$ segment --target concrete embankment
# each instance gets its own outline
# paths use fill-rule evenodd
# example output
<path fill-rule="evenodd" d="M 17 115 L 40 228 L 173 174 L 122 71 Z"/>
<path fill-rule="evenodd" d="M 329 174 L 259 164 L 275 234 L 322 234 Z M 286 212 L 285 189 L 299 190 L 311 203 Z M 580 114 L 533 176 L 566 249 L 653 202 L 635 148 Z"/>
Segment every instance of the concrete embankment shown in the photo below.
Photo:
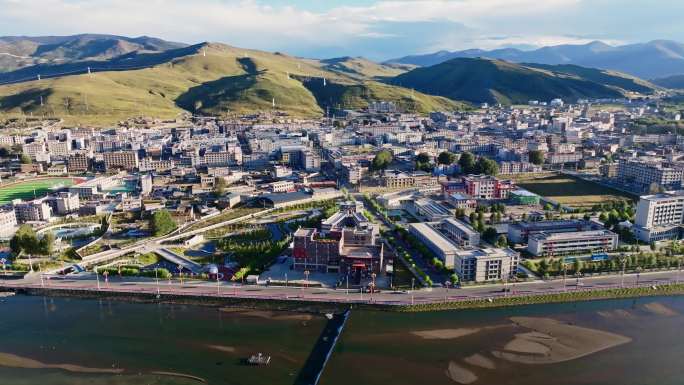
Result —
<path fill-rule="evenodd" d="M 129 302 L 181 304 L 220 307 L 230 307 L 316 313 L 341 313 L 348 309 L 406 312 L 414 312 L 471 309 L 504 307 L 537 304 L 645 297 L 651 296 L 684 295 L 684 284 L 605 289 L 587 289 L 562 292 L 475 298 L 452 301 L 440 301 L 436 298 L 433 302 L 414 304 L 367 302 L 351 302 L 294 298 L 248 297 L 221 295 L 170 293 L 107 291 L 109 290 L 90 290 L 63 288 L 33 287 L 22 287 L 0 282 L 0 292 L 14 292 L 27 295 L 52 296 L 120 300 Z"/>

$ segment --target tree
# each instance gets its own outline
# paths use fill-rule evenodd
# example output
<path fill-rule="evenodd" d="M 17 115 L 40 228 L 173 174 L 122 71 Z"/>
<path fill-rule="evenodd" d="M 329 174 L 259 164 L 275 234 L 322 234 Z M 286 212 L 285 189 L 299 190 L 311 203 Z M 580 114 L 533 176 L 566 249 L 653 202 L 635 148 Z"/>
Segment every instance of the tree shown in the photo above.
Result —
<path fill-rule="evenodd" d="M 219 176 L 220 177 L 216 177 L 214 187 L 214 191 L 215 195 L 219 196 L 223 195 L 224 191 L 225 191 L 226 183 L 224 178 Z"/>
<path fill-rule="evenodd" d="M 20 163 L 23 164 L 31 164 L 32 162 L 32 161 L 31 157 L 27 154 L 22 154 L 20 157 Z"/>
<path fill-rule="evenodd" d="M 11 151 L 9 147 L 5 146 L 0 146 L 0 157 L 5 158 L 9 157 L 11 155 Z"/>
<path fill-rule="evenodd" d="M 533 150 L 529 152 L 529 161 L 534 164 L 537 165 L 542 165 L 544 162 L 544 155 L 542 151 L 537 150 Z"/>
<path fill-rule="evenodd" d="M 475 167 L 475 160 L 474 155 L 468 152 L 463 152 L 465 153 L 462 153 L 458 161 L 458 163 L 461 169 L 462 173 L 464 173 L 468 174 L 473 172 Z"/>
<path fill-rule="evenodd" d="M 506 236 L 503 234 L 501 234 L 497 239 L 496 246 L 499 247 L 505 247 L 508 245 L 508 241 Z"/>
<path fill-rule="evenodd" d="M 55 238 L 54 234 L 50 231 L 47 231 L 39 241 L 39 254 L 49 256 L 54 252 L 54 248 Z"/>
<path fill-rule="evenodd" d="M 573 264 L 573 270 L 575 274 L 580 274 L 583 267 L 583 264 L 581 260 L 577 258 L 575 258 Z"/>
<path fill-rule="evenodd" d="M 423 171 L 430 172 L 432 168 L 430 161 L 431 161 L 430 156 L 426 153 L 421 153 L 416 156 L 415 161 L 415 168 Z"/>
<path fill-rule="evenodd" d="M 448 151 L 443 151 L 445 152 L 440 153 L 438 157 L 438 163 L 441 164 L 446 165 L 450 165 L 454 163 L 456 159 L 456 155 Z"/>
<path fill-rule="evenodd" d="M 393 160 L 393 155 L 391 151 L 387 150 L 383 150 L 378 152 L 374 158 L 371 164 L 371 170 L 376 171 L 384 170 L 390 165 Z"/>
<path fill-rule="evenodd" d="M 149 227 L 151 231 L 154 236 L 158 236 L 165 235 L 175 230 L 177 226 L 170 213 L 167 210 L 163 209 L 155 212 L 150 219 Z"/>
<path fill-rule="evenodd" d="M 496 243 L 498 233 L 497 232 L 495 228 L 492 227 L 488 227 L 483 231 L 482 235 L 483 239 L 488 242 L 492 244 Z"/>
<path fill-rule="evenodd" d="M 39 242 L 35 230 L 29 225 L 25 224 L 20 226 L 10 241 L 10 249 L 14 255 L 19 255 L 23 253 L 30 254 L 37 254 L 39 251 Z"/>
<path fill-rule="evenodd" d="M 475 173 L 482 174 L 494 176 L 498 173 L 498 166 L 496 162 L 490 159 L 484 157 L 480 157 L 477 162 L 475 166 Z"/>

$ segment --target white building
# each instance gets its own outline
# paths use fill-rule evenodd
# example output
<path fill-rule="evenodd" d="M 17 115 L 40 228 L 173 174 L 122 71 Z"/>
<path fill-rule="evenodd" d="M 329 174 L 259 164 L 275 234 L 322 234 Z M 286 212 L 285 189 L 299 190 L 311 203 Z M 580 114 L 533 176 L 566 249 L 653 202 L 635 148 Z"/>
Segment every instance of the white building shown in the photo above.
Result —
<path fill-rule="evenodd" d="M 17 229 L 17 222 L 16 215 L 14 210 L 7 210 L 5 211 L 0 211 L 0 239 L 8 239 L 13 236 Z"/>
<path fill-rule="evenodd" d="M 596 251 L 601 251 L 605 252 L 617 248 L 618 244 L 618 235 L 608 230 L 595 230 L 591 231 L 587 231 L 556 233 L 550 233 L 542 232 L 529 235 L 527 250 L 533 255 L 538 256 L 552 256 L 567 255 L 583 253 L 592 253 Z"/>
<path fill-rule="evenodd" d="M 681 238 L 684 221 L 684 190 L 680 190 L 641 197 L 637 207 L 635 225 L 633 229 L 636 237 L 640 240 L 648 243 L 666 239 L 676 239 Z"/>

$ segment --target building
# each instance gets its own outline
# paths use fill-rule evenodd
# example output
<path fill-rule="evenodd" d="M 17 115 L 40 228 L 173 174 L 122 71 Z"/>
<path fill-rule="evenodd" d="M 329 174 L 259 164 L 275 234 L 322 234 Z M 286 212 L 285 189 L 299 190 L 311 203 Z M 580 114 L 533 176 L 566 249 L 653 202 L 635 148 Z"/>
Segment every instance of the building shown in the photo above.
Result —
<path fill-rule="evenodd" d="M 52 215 L 50 206 L 44 200 L 37 200 L 35 201 L 18 203 L 14 204 L 14 210 L 16 217 L 18 223 L 34 222 L 39 221 L 49 221 Z"/>
<path fill-rule="evenodd" d="M 544 232 L 548 234 L 597 230 L 603 229 L 603 226 L 597 222 L 578 219 L 571 219 L 568 220 L 534 221 L 524 222 L 520 222 L 509 224 L 508 229 L 507 238 L 514 243 L 527 243 L 530 235 Z"/>
<path fill-rule="evenodd" d="M 60 192 L 53 199 L 55 211 L 57 214 L 62 215 L 78 212 L 80 207 L 79 195 L 77 193 L 69 192 Z"/>
<path fill-rule="evenodd" d="M 383 265 L 383 245 L 377 241 L 379 233 L 379 228 L 370 222 L 361 212 L 363 205 L 359 202 L 345 202 L 340 205 L 340 210 L 321 223 L 321 230 L 306 228 L 301 228 L 295 232 L 293 253 L 294 261 L 293 269 L 301 271 L 313 271 L 335 273 L 350 277 L 350 281 L 357 284 L 361 283 L 363 279 L 368 279 L 371 273 L 381 273 Z"/>
<path fill-rule="evenodd" d="M 148 195 L 152 192 L 153 188 L 153 178 L 151 174 L 145 174 L 140 176 L 140 194 L 144 196 Z"/>
<path fill-rule="evenodd" d="M 478 248 L 475 243 L 479 243 L 479 236 L 470 238 L 470 231 L 464 228 L 464 224 L 449 220 L 438 223 L 414 223 L 409 225 L 409 232 L 426 245 L 444 264 L 448 268 L 452 268 L 463 282 L 481 282 L 505 280 L 512 278 L 517 270 L 519 259 L 519 254 L 510 248 Z M 463 243 L 463 247 L 458 245 L 458 236 Z M 469 242 L 471 246 L 464 246 Z"/>
<path fill-rule="evenodd" d="M 17 220 L 15 210 L 2 210 L 0 213 L 0 239 L 8 239 L 12 237 L 15 233 L 17 229 Z"/>
<path fill-rule="evenodd" d="M 542 172 L 542 167 L 529 162 L 502 161 L 503 162 L 499 162 L 499 175 L 511 175 L 527 173 L 538 173 Z"/>
<path fill-rule="evenodd" d="M 295 189 L 295 185 L 293 181 L 283 180 L 285 181 L 279 181 L 273 182 L 269 184 L 269 190 L 274 193 L 278 193 L 294 191 Z"/>
<path fill-rule="evenodd" d="M 618 165 L 618 178 L 625 183 L 634 184 L 643 191 L 648 191 L 653 184 L 666 190 L 676 190 L 682 188 L 682 181 L 684 178 L 684 169 L 667 163 L 659 159 L 649 158 L 636 158 L 634 159 L 621 159 Z"/>
<path fill-rule="evenodd" d="M 522 189 L 517 189 L 519 190 L 514 190 L 509 193 L 509 198 L 512 204 L 517 205 L 539 205 L 540 201 L 540 197 L 538 195 Z"/>
<path fill-rule="evenodd" d="M 652 195 L 642 196 L 637 205 L 635 224 L 633 230 L 636 237 L 640 240 L 647 243 L 668 239 L 680 239 L 684 231 L 684 190 L 680 190 Z"/>
<path fill-rule="evenodd" d="M 68 172 L 76 173 L 81 172 L 85 172 L 89 170 L 90 166 L 90 159 L 87 154 L 83 153 L 70 154 L 67 160 L 67 166 Z"/>
<path fill-rule="evenodd" d="M 608 230 L 594 230 L 590 231 L 565 232 L 555 233 L 542 232 L 529 235 L 527 251 L 535 256 L 557 256 L 596 252 L 598 251 L 605 252 L 616 249 L 618 245 L 618 235 Z"/>
<path fill-rule="evenodd" d="M 448 218 L 439 223 L 443 234 L 447 235 L 449 239 L 460 247 L 475 247 L 480 245 L 480 233 L 478 232 L 469 225 L 459 220 L 452 218 Z"/>
<path fill-rule="evenodd" d="M 402 207 L 416 217 L 423 218 L 428 221 L 438 221 L 447 218 L 452 217 L 453 213 L 442 204 L 429 198 L 419 198 L 417 199 L 407 200 L 403 202 Z"/>
<path fill-rule="evenodd" d="M 103 154 L 103 157 L 106 171 L 109 171 L 114 169 L 133 170 L 137 169 L 139 166 L 138 154 L 137 151 L 119 151 L 115 152 L 107 152 Z"/>
<path fill-rule="evenodd" d="M 468 282 L 483 282 L 507 280 L 515 276 L 518 266 L 520 257 L 518 253 L 509 248 L 478 248 L 476 249 L 467 249 L 457 251 L 453 267 L 456 274 L 458 274 L 461 280 Z"/>
<path fill-rule="evenodd" d="M 439 182 L 437 177 L 435 177 L 427 173 L 419 171 L 411 173 L 407 173 L 394 170 L 386 170 L 382 178 L 382 186 L 393 189 L 398 188 L 425 187 L 437 187 Z"/>
<path fill-rule="evenodd" d="M 495 200 L 496 199 L 507 199 L 511 191 L 515 189 L 515 182 L 508 180 L 499 180 L 493 176 L 481 175 L 469 175 L 462 178 L 466 194 L 477 199 Z"/>

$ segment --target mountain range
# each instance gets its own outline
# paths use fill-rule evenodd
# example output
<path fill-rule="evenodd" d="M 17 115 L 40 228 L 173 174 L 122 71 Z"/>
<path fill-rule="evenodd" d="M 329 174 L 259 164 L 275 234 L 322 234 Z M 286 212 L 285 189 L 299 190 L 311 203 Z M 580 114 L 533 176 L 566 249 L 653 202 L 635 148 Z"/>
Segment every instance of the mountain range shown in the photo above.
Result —
<path fill-rule="evenodd" d="M 684 74 L 684 44 L 667 40 L 656 40 L 651 42 L 618 46 L 613 46 L 597 41 L 581 45 L 566 45 L 548 46 L 533 50 L 523 50 L 512 48 L 489 50 L 473 49 L 453 52 L 441 51 L 430 54 L 407 56 L 387 61 L 387 63 L 429 66 L 437 64 L 456 58 L 475 58 L 479 57 L 503 60 L 518 63 L 534 63 L 555 65 L 562 64 L 569 64 L 617 71 L 622 72 L 645 79 L 652 79 Z"/>
<path fill-rule="evenodd" d="M 632 93 L 645 94 L 653 92 L 657 87 L 647 82 L 631 76 L 604 70 L 567 65 L 517 64 L 501 60 L 477 58 L 456 58 L 428 67 L 420 67 L 391 79 L 391 83 L 414 89 L 429 94 L 442 96 L 457 100 L 464 100 L 475 103 L 483 103 L 522 104 L 531 100 L 546 101 L 559 97 L 572 101 L 579 99 L 620 98 Z"/>
<path fill-rule="evenodd" d="M 105 125 L 136 115 L 146 115 L 164 118 L 172 118 L 183 112 L 203 114 L 239 114 L 269 111 L 274 108 L 298 117 L 318 117 L 330 110 L 365 108 L 373 100 L 393 101 L 403 110 L 421 112 L 462 109 L 465 103 L 438 96 L 428 95 L 379 81 L 397 75 L 410 67 L 375 63 L 362 58 L 349 57 L 326 60 L 303 59 L 278 52 L 274 53 L 233 47 L 217 43 L 202 43 L 188 46 L 169 43 L 173 48 L 165 50 L 144 49 L 131 51 L 111 58 L 94 58 L 90 55 L 77 55 L 63 62 L 38 64 L 0 73 L 0 113 L 60 116 L 71 122 Z"/>
<path fill-rule="evenodd" d="M 104 125 L 137 115 L 171 118 L 183 112 L 211 115 L 241 114 L 277 110 L 299 117 L 318 117 L 341 110 L 366 108 L 372 100 L 395 102 L 401 110 L 423 113 L 436 110 L 453 110 L 467 108 L 472 103 L 487 102 L 509 104 L 525 103 L 530 100 L 548 101 L 559 97 L 571 102 L 581 98 L 615 98 L 633 94 L 648 94 L 659 88 L 654 84 L 620 72 L 584 67 L 572 64 L 516 63 L 512 59 L 456 58 L 428 66 L 429 62 L 411 63 L 376 63 L 361 57 L 341 57 L 321 60 L 296 57 L 282 53 L 240 48 L 218 43 L 183 44 L 147 37 L 132 38 L 104 35 L 79 35 L 67 37 L 0 37 L 6 54 L 30 58 L 26 62 L 12 61 L 0 71 L 0 117 L 27 114 L 64 117 L 68 122 Z M 595 43 L 593 50 L 600 51 L 602 46 Z"/>

